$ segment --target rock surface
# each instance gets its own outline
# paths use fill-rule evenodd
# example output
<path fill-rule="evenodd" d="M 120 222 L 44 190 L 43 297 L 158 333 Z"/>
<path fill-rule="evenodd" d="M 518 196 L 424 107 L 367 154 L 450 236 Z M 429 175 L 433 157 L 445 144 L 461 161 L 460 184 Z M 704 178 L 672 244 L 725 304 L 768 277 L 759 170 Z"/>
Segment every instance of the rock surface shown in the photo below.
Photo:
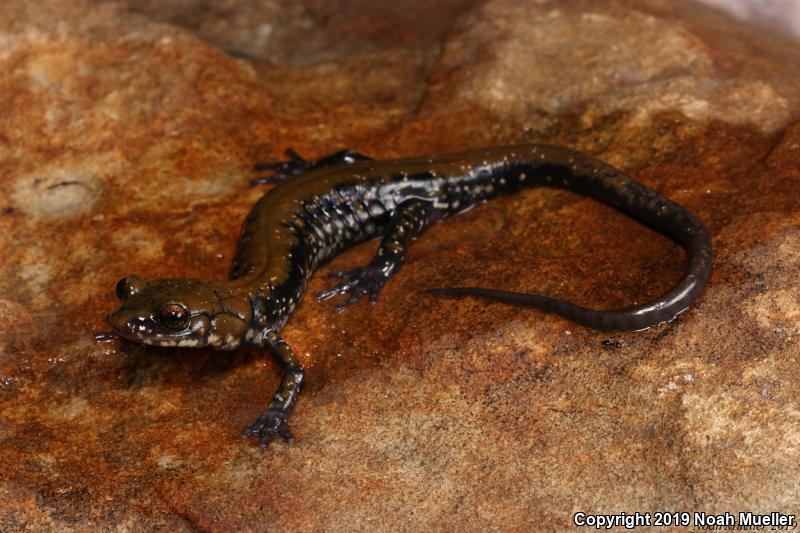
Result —
<path fill-rule="evenodd" d="M 110 4 L 80 0 L 4 1 L 0 12 L 0 254 L 0 530 L 562 530 L 571 528 L 573 512 L 795 511 L 800 507 L 800 404 L 795 385 L 800 379 L 800 96 L 800 47 L 697 6 L 669 1 L 457 1 L 408 4 L 428 11 L 418 24 L 404 13 L 364 2 L 240 3 L 203 13 L 198 2 Z M 312 157 L 347 146 L 381 157 L 535 140 L 567 144 L 598 155 L 691 209 L 709 227 L 717 254 L 711 285 L 698 304 L 671 323 L 643 332 L 608 335 L 532 311 L 469 300 L 436 300 L 420 289 L 462 283 L 544 292 L 597 308 L 610 308 L 657 295 L 677 279 L 684 261 L 677 246 L 611 209 L 567 192 L 531 191 L 485 205 L 432 228 L 412 247 L 406 264 L 375 306 L 357 305 L 344 314 L 306 298 L 283 332 L 308 368 L 308 382 L 294 415 L 295 444 L 275 443 L 265 452 L 237 435 L 264 407 L 278 381 L 277 367 L 259 350 L 222 353 L 94 343 L 90 337 L 114 306 L 113 285 L 122 275 L 225 277 L 241 220 L 263 190 L 247 187 L 252 162 L 278 158 L 289 145 Z M 365 245 L 336 258 L 324 271 L 366 263 L 375 245 Z M 323 276 L 315 277 L 309 291 L 325 288 Z"/>

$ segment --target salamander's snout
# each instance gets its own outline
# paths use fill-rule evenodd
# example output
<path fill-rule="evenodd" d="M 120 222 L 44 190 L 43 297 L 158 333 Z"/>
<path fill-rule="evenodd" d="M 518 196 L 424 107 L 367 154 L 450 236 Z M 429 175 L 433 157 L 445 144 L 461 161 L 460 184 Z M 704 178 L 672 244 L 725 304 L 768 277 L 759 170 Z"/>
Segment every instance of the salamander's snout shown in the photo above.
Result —
<path fill-rule="evenodd" d="M 127 309 L 123 307 L 110 315 L 107 320 L 109 324 L 116 332 L 124 331 L 128 331 L 133 333 L 148 334 L 154 331 L 156 324 L 154 319 L 149 312 L 132 309 Z"/>

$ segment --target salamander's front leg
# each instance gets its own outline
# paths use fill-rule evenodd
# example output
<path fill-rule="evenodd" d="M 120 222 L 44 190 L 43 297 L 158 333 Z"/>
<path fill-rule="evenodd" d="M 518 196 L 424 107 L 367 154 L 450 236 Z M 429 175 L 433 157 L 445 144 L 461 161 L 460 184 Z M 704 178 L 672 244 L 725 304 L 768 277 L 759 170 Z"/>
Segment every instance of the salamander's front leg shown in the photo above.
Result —
<path fill-rule="evenodd" d="M 267 332 L 264 342 L 281 366 L 283 371 L 282 381 L 267 409 L 260 417 L 249 425 L 242 434 L 243 439 L 254 435 L 259 438 L 261 448 L 265 448 L 271 441 L 275 435 L 279 435 L 291 443 L 293 439 L 288 426 L 288 419 L 296 402 L 304 376 L 304 370 L 302 365 L 286 342 L 276 332 Z"/>
<path fill-rule="evenodd" d="M 397 207 L 386 234 L 380 244 L 377 252 L 368 265 L 347 272 L 335 271 L 330 276 L 342 278 L 339 284 L 316 295 L 319 302 L 341 294 L 350 293 L 349 298 L 337 306 L 336 310 L 340 312 L 368 294 L 370 303 L 376 302 L 383 287 L 390 278 L 398 271 L 404 260 L 405 250 L 409 241 L 419 235 L 432 221 L 432 209 L 428 203 L 418 200 L 410 200 Z"/>
<path fill-rule="evenodd" d="M 294 149 L 290 148 L 285 151 L 290 160 L 278 162 L 257 162 L 254 167 L 256 171 L 274 171 L 273 175 L 256 178 L 250 181 L 251 185 L 271 184 L 279 182 L 319 167 L 351 163 L 370 159 L 372 158 L 351 150 L 344 150 L 330 154 L 315 160 L 304 160 Z"/>

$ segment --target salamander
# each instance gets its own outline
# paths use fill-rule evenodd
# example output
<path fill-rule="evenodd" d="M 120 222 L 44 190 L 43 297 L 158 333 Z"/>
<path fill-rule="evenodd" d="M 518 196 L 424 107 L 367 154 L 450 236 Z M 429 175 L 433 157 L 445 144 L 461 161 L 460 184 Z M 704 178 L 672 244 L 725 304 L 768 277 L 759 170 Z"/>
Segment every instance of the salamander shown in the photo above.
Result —
<path fill-rule="evenodd" d="M 678 242 L 686 251 L 688 261 L 683 276 L 666 294 L 646 303 L 614 311 L 597 311 L 547 296 L 475 287 L 428 288 L 428 294 L 449 297 L 473 296 L 541 310 L 599 330 L 639 330 L 670 320 L 688 308 L 704 290 L 711 272 L 713 246 L 703 224 L 686 209 L 602 161 L 565 147 L 538 144 L 489 148 L 453 154 L 378 161 L 348 149 L 314 160 L 306 160 L 290 149 L 286 162 L 256 164 L 256 169 L 273 173 L 253 182 L 278 184 L 258 200 L 244 221 L 230 273 L 226 282 L 178 278 L 146 281 L 134 275 L 120 279 L 115 288 L 122 305 L 107 318 L 114 332 L 98 334 L 97 339 L 116 337 L 153 346 L 202 347 L 231 350 L 250 344 L 267 348 L 282 367 L 282 381 L 264 413 L 244 429 L 243 438 L 254 436 L 265 448 L 276 435 L 291 440 L 288 422 L 304 378 L 303 366 L 279 332 L 301 300 L 311 277 L 319 266 L 348 247 L 373 238 L 381 238 L 377 252 L 367 265 L 347 272 L 334 272 L 339 282 L 316 297 L 320 301 L 344 295 L 336 310 L 341 310 L 364 297 L 374 304 L 386 282 L 400 270 L 409 243 L 431 224 L 498 196 L 530 187 L 563 188 L 589 196 L 618 209 Z"/>

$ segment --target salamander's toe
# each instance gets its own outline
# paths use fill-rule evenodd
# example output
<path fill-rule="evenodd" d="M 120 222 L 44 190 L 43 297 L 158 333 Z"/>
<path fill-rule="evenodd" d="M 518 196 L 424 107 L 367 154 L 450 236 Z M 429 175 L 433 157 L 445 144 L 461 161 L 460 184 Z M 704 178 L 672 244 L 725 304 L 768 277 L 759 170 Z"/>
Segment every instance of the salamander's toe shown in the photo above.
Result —
<path fill-rule="evenodd" d="M 285 152 L 289 160 L 276 162 L 257 162 L 254 166 L 255 171 L 274 171 L 272 175 L 260 177 L 250 180 L 250 185 L 255 186 L 255 185 L 272 184 L 280 182 L 297 175 L 301 174 L 314 166 L 314 161 L 308 161 L 303 158 L 294 150 L 290 148 Z"/>

